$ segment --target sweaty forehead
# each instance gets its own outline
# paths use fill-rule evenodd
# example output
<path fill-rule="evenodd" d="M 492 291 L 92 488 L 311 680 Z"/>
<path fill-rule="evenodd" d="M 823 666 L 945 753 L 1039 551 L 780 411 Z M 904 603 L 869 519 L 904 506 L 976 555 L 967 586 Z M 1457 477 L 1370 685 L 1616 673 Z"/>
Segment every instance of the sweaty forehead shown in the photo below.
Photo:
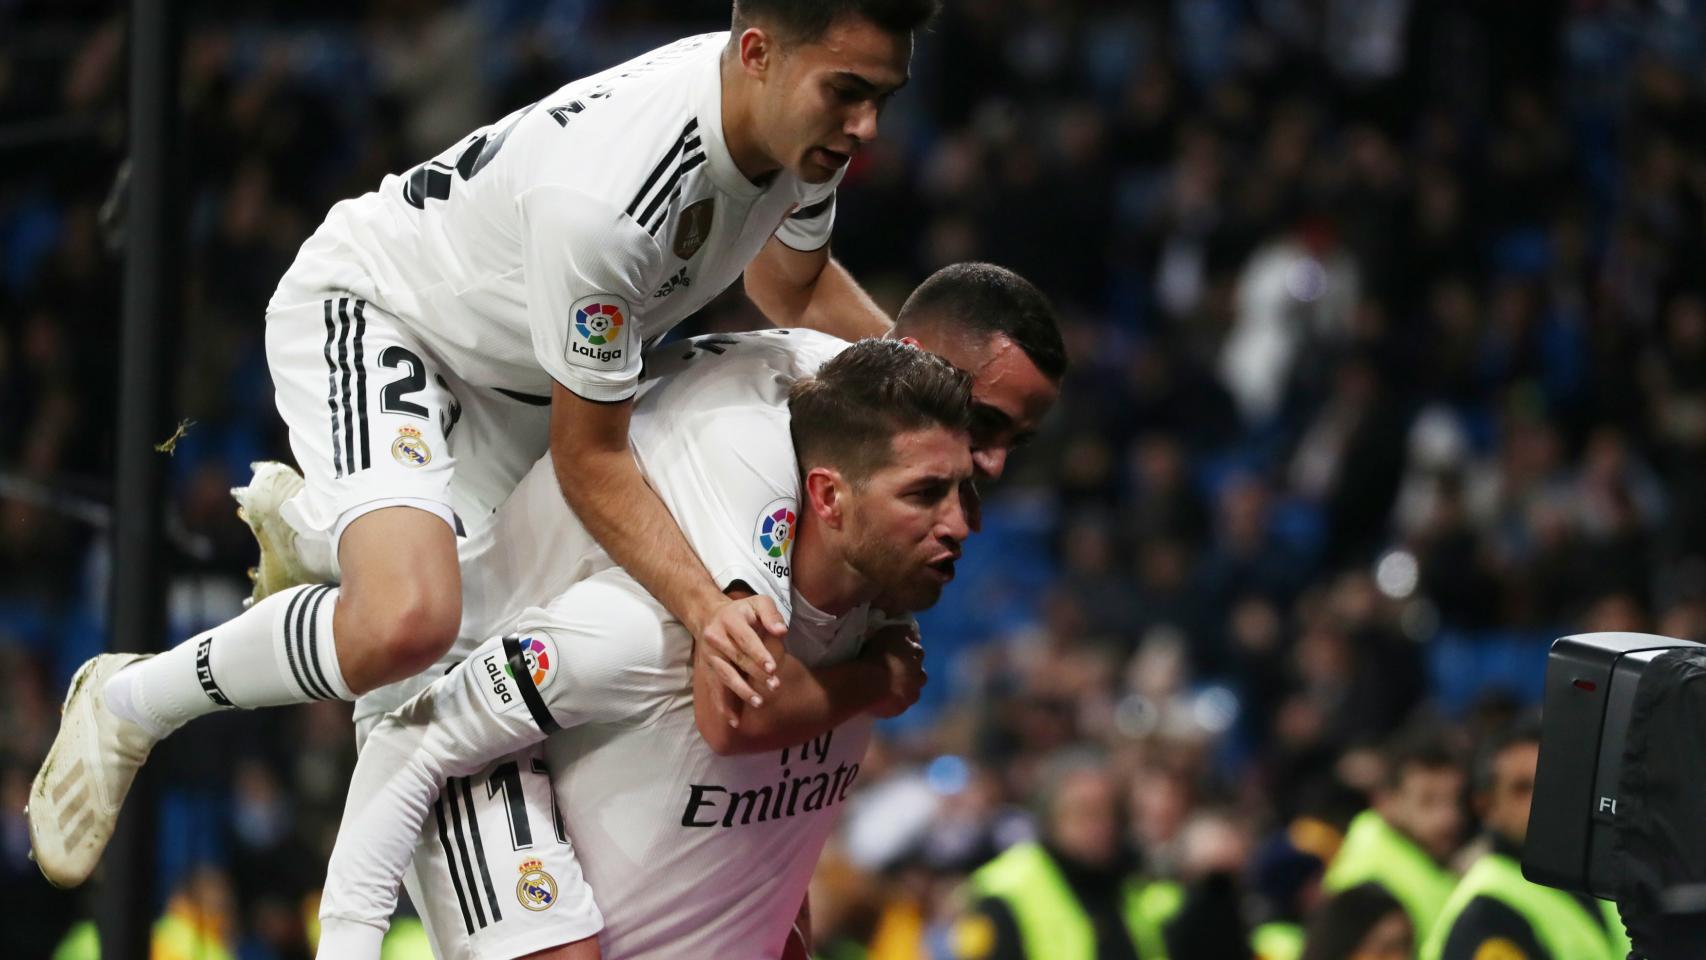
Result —
<path fill-rule="evenodd" d="M 1058 395 L 1058 387 L 1040 372 L 1020 347 L 1004 335 L 991 338 L 977 356 L 970 358 L 968 370 L 973 376 L 973 397 L 976 402 L 996 408 L 1009 417 L 1021 430 L 1033 427 L 1050 409 Z"/>
<path fill-rule="evenodd" d="M 897 434 L 891 441 L 891 460 L 881 472 L 900 482 L 928 477 L 938 477 L 957 480 L 970 477 L 972 470 L 969 440 L 966 434 L 937 426 Z"/>

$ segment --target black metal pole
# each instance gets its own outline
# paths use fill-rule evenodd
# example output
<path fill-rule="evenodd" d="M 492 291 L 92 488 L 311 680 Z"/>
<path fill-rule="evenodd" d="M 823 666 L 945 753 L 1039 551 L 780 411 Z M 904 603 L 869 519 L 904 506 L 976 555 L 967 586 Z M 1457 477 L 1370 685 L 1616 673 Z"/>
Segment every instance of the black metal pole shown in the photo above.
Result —
<path fill-rule="evenodd" d="M 112 650 L 140 653 L 157 649 L 165 636 L 165 575 L 163 536 L 166 463 L 152 446 L 169 434 L 167 413 L 177 332 L 174 321 L 181 298 L 180 229 L 175 131 L 177 108 L 177 25 L 171 0 L 131 0 L 129 24 L 130 95 L 128 133 L 130 176 L 125 225 L 124 322 L 121 345 L 110 615 Z M 147 960 L 155 899 L 155 790 L 145 766 L 126 802 L 124 813 L 105 857 L 97 915 L 104 959 Z"/>

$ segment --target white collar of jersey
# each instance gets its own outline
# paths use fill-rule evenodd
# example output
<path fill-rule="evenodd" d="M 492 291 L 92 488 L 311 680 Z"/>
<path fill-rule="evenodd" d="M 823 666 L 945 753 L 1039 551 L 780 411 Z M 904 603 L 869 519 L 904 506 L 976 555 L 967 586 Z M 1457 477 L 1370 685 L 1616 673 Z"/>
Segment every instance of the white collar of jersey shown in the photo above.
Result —
<path fill-rule="evenodd" d="M 739 171 L 726 145 L 722 119 L 721 82 L 721 57 L 727 43 L 727 34 L 723 33 L 724 43 L 709 45 L 715 49 L 706 66 L 709 75 L 701 83 L 693 85 L 696 93 L 695 109 L 699 122 L 698 128 L 707 160 L 706 169 L 710 177 L 722 192 L 738 198 L 754 198 L 764 193 L 766 188 L 750 181 Z M 774 186 L 785 174 L 779 172 L 769 185 Z"/>
<path fill-rule="evenodd" d="M 789 652 L 810 666 L 816 666 L 835 647 L 844 630 L 850 628 L 850 620 L 865 611 L 865 606 L 856 607 L 841 617 L 832 616 L 814 607 L 795 590 L 792 594 L 792 613 L 785 645 Z"/>
<path fill-rule="evenodd" d="M 792 591 L 794 615 L 818 626 L 831 624 L 839 618 L 820 610 L 808 601 L 796 588 Z"/>

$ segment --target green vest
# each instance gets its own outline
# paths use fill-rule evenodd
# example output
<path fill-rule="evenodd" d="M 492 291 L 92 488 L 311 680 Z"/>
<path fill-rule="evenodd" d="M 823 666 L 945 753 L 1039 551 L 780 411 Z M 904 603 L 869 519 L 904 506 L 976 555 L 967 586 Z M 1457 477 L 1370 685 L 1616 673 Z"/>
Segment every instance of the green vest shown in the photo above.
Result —
<path fill-rule="evenodd" d="M 1417 845 L 1390 826 L 1374 810 L 1366 810 L 1353 819 L 1338 853 L 1323 877 L 1323 888 L 1330 893 L 1336 893 L 1365 882 L 1377 882 L 1401 903 L 1412 921 L 1418 942 L 1425 939 L 1457 882 L 1455 875 L 1440 866 Z"/>
<path fill-rule="evenodd" d="M 396 920 L 392 923 L 383 941 L 380 960 L 434 960 L 429 938 L 421 921 L 412 917 L 404 917 Z"/>
<path fill-rule="evenodd" d="M 1624 960 L 1631 948 L 1613 903 L 1598 900 L 1604 923 L 1589 915 L 1578 900 L 1564 891 L 1538 885 L 1524 878 L 1516 859 L 1492 852 L 1480 858 L 1468 871 L 1447 902 L 1432 933 L 1423 943 L 1420 960 L 1440 960 L 1454 922 L 1476 897 L 1490 897 L 1509 907 L 1527 922 L 1536 939 L 1553 960 Z"/>
<path fill-rule="evenodd" d="M 179 958 L 196 958 L 200 960 L 232 960 L 232 955 L 224 946 L 196 930 L 193 924 L 169 914 L 155 922 L 151 932 L 151 956 L 175 960 Z M 100 953 L 98 932 L 94 921 L 83 921 L 73 926 L 52 955 L 52 960 L 98 960 Z"/>
<path fill-rule="evenodd" d="M 1094 927 L 1060 871 L 1041 845 L 1025 842 L 1009 849 L 973 873 L 968 881 L 974 894 L 1002 900 L 1016 920 L 1026 956 L 1035 960 L 1093 960 L 1096 950 Z M 1183 905 L 1183 891 L 1175 884 L 1164 882 L 1145 883 L 1126 881 L 1123 914 L 1126 928 L 1142 960 L 1167 960 L 1162 928 Z"/>
<path fill-rule="evenodd" d="M 86 919 L 74 925 L 54 951 L 51 960 L 100 960 L 99 937 L 95 922 Z"/>
<path fill-rule="evenodd" d="M 151 957 L 163 960 L 234 960 L 233 954 L 213 937 L 201 931 L 193 923 L 169 912 L 154 924 L 151 943 Z"/>
<path fill-rule="evenodd" d="M 1258 960 L 1300 960 L 1304 944 L 1304 930 L 1299 924 L 1287 922 L 1270 922 L 1258 926 L 1251 934 L 1250 945 Z"/>

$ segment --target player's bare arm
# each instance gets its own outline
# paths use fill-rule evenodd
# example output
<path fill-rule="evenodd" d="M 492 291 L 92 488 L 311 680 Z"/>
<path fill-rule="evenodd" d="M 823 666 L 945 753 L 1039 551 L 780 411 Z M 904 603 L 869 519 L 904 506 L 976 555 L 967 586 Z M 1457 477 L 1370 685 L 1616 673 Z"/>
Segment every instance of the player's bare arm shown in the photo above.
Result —
<path fill-rule="evenodd" d="M 781 684 L 761 711 L 736 703 L 717 704 L 726 697 L 727 678 L 717 676 L 718 671 L 731 669 L 724 664 L 710 665 L 697 654 L 694 672 L 695 725 L 713 751 L 723 756 L 771 751 L 810 740 L 865 712 L 895 717 L 916 701 L 924 683 L 923 652 L 909 624 L 882 628 L 869 638 L 860 656 L 844 662 L 813 669 L 785 653 L 779 640 L 771 643 Z M 728 593 L 734 598 L 750 597 L 752 592 L 735 588 Z"/>
<path fill-rule="evenodd" d="M 771 686 L 776 666 L 774 655 L 765 647 L 764 637 L 783 637 L 787 628 L 774 604 L 762 597 L 736 601 L 723 595 L 661 500 L 645 481 L 627 444 L 633 402 L 597 403 L 582 399 L 560 385 L 554 385 L 551 432 L 551 457 L 566 502 L 609 555 L 678 618 L 710 656 L 725 661 L 732 669 L 718 675 L 741 700 L 759 707 L 764 701 L 759 689 Z"/>
<path fill-rule="evenodd" d="M 830 253 L 827 246 L 811 251 L 798 251 L 773 236 L 745 271 L 745 289 L 749 297 L 774 325 L 786 327 L 807 327 L 849 340 L 886 335 L 893 322 Z"/>

